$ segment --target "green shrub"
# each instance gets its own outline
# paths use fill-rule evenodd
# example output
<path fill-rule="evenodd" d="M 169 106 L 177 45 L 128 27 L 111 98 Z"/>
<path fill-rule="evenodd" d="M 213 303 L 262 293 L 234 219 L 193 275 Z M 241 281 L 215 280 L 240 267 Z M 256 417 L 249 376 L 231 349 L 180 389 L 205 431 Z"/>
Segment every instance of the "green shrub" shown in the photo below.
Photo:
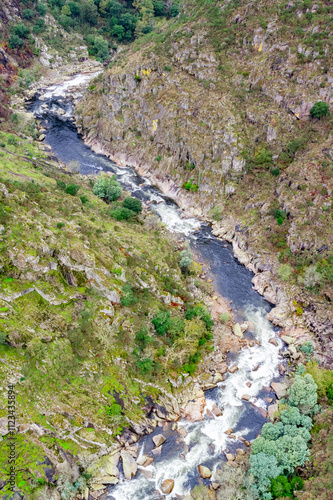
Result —
<path fill-rule="evenodd" d="M 116 207 L 116 208 L 110 211 L 110 213 L 111 217 L 112 217 L 119 221 L 124 220 L 129 220 L 136 215 L 133 211 L 128 209 L 124 207 Z"/>
<path fill-rule="evenodd" d="M 64 181 L 57 179 L 56 182 L 57 188 L 62 190 L 65 191 L 66 187 L 66 183 Z"/>
<path fill-rule="evenodd" d="M 134 295 L 134 293 L 132 289 L 132 286 L 128 283 L 127 283 L 122 287 L 123 296 L 121 299 L 121 305 L 125 307 L 129 307 L 130 306 L 133 304 L 137 303 L 137 299 Z"/>
<path fill-rule="evenodd" d="M 287 264 L 282 264 L 279 269 L 278 272 L 279 277 L 284 281 L 289 281 L 293 274 L 293 268 Z"/>
<path fill-rule="evenodd" d="M 125 198 L 122 204 L 123 206 L 124 207 L 138 214 L 139 213 L 142 211 L 142 201 L 136 198 L 128 197 L 129 198 Z"/>
<path fill-rule="evenodd" d="M 330 114 L 329 110 L 329 106 L 326 102 L 320 101 L 319 101 L 310 109 L 310 113 L 311 117 L 318 118 L 322 118 L 320 117 L 326 116 Z"/>
<path fill-rule="evenodd" d="M 188 248 L 187 250 L 183 250 L 180 255 L 180 258 L 179 265 L 181 269 L 184 273 L 189 273 L 189 268 L 191 265 L 193 261 L 192 260 L 192 254 L 190 250 Z"/>
<path fill-rule="evenodd" d="M 122 194 L 122 189 L 120 185 L 117 181 L 115 176 L 111 177 L 103 175 L 99 175 L 93 187 L 93 193 L 100 198 L 104 199 L 105 201 L 110 202 L 117 200 Z M 122 219 L 117 219 L 120 220 Z"/>
<path fill-rule="evenodd" d="M 281 469 L 278 465 L 275 457 L 271 455 L 268 455 L 262 452 L 257 453 L 259 454 L 251 454 L 249 462 L 250 464 L 249 475 L 254 479 L 255 483 L 251 489 L 252 489 L 261 496 L 267 492 L 270 488 L 271 484 L 271 479 L 278 477 L 281 473 Z"/>
<path fill-rule="evenodd" d="M 10 47 L 14 49 L 17 48 L 22 48 L 23 44 L 24 46 L 24 41 L 18 36 L 14 34 L 11 34 L 10 36 L 9 43 Z"/>
<path fill-rule="evenodd" d="M 175 316 L 177 317 L 170 318 L 170 320 L 167 329 L 168 334 L 172 341 L 174 341 L 179 337 L 183 336 L 183 335 L 185 328 L 185 324 L 183 320 L 179 317 Z"/>
<path fill-rule="evenodd" d="M 110 416 L 116 416 L 121 415 L 122 411 L 122 409 L 120 405 L 116 403 L 113 403 L 113 404 L 107 407 L 106 408 L 106 414 Z"/>
<path fill-rule="evenodd" d="M 26 38 L 28 37 L 30 33 L 30 29 L 26 26 L 24 24 L 20 23 L 12 27 L 12 34 L 13 34 L 21 38 Z"/>
<path fill-rule="evenodd" d="M 332 386 L 333 382 L 333 371 L 328 369 L 324 369 L 324 368 L 320 366 L 316 360 L 312 360 L 306 364 L 306 370 L 313 378 L 318 388 L 317 391 L 319 397 L 324 397 L 328 395 L 328 392 Z"/>
<path fill-rule="evenodd" d="M 38 12 L 41 16 L 45 16 L 46 12 L 47 12 L 47 8 L 45 4 L 41 3 L 38 3 L 36 7 L 36 8 Z"/>
<path fill-rule="evenodd" d="M 136 81 L 141 82 L 141 75 L 137 74 L 134 76 L 134 77 Z"/>
<path fill-rule="evenodd" d="M 281 475 L 271 480 L 271 491 L 274 498 L 279 498 L 283 497 L 283 498 L 287 497 L 294 498 L 293 491 L 300 490 L 303 488 L 304 481 L 300 477 L 296 476 L 289 481 L 287 477 Z"/>
<path fill-rule="evenodd" d="M 216 206 L 214 206 L 209 210 L 208 215 L 210 217 L 217 221 L 219 221 L 222 219 L 222 215 L 223 211 L 222 207 Z"/>
<path fill-rule="evenodd" d="M 306 414 L 311 414 L 315 408 L 317 403 L 317 386 L 312 376 L 308 373 L 303 376 L 296 375 L 295 380 L 293 384 L 289 390 L 289 397 L 288 401 L 290 405 L 298 407 L 301 413 Z"/>
<path fill-rule="evenodd" d="M 154 340 L 148 335 L 148 331 L 146 327 L 142 327 L 136 335 L 135 339 L 137 344 L 138 345 L 140 350 L 142 351 Z"/>
<path fill-rule="evenodd" d="M 152 360 L 148 358 L 144 358 L 136 363 L 136 367 L 144 374 L 146 374 L 152 371 L 154 367 L 154 364 Z"/>
<path fill-rule="evenodd" d="M 159 311 L 152 320 L 152 322 L 155 328 L 157 334 L 161 336 L 165 335 L 170 325 L 170 312 L 168 311 Z"/>
<path fill-rule="evenodd" d="M 82 203 L 82 204 L 86 204 L 88 201 L 88 197 L 84 195 L 82 195 L 81 194 L 80 199 Z"/>
<path fill-rule="evenodd" d="M 300 348 L 300 352 L 301 351 L 305 354 L 311 356 L 313 354 L 314 350 L 314 349 L 313 345 L 311 341 L 307 342 L 304 342 Z"/>
<path fill-rule="evenodd" d="M 30 9 L 24 9 L 22 12 L 22 17 L 25 19 L 29 20 L 33 18 L 34 16 L 34 11 Z"/>
<path fill-rule="evenodd" d="M 159 162 L 160 162 L 162 158 L 163 157 L 159 155 L 156 157 L 156 161 Z"/>
<path fill-rule="evenodd" d="M 197 192 L 199 187 L 198 185 L 193 182 L 193 179 L 191 179 L 187 182 L 184 182 L 181 187 L 191 192 Z"/>
<path fill-rule="evenodd" d="M 57 228 L 61 229 L 62 228 L 65 226 L 65 223 L 59 222 L 57 224 Z"/>
<path fill-rule="evenodd" d="M 164 70 L 170 72 L 172 71 L 172 67 L 167 65 L 165 67 L 164 65 Z"/>
<path fill-rule="evenodd" d="M 220 315 L 220 320 L 222 323 L 226 323 L 230 320 L 230 316 L 228 312 L 225 312 Z"/>
<path fill-rule="evenodd" d="M 80 188 L 80 186 L 79 186 L 74 183 L 71 183 L 66 186 L 65 191 L 66 193 L 71 195 L 75 197 Z"/>

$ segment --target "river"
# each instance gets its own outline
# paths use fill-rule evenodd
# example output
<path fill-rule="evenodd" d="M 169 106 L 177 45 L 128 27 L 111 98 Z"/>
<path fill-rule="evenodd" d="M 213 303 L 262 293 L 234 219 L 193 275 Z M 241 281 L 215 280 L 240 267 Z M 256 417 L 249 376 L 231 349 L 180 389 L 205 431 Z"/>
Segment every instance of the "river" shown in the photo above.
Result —
<path fill-rule="evenodd" d="M 45 140 L 59 159 L 67 163 L 73 160 L 79 162 L 81 174 L 96 174 L 101 170 L 110 171 L 117 175 L 118 180 L 132 195 L 150 203 L 151 210 L 157 214 L 170 231 L 180 233 L 187 239 L 195 252 L 210 269 L 209 273 L 216 291 L 230 302 L 238 321 L 250 320 L 255 326 L 254 336 L 260 344 L 244 349 L 228 360 L 240 369 L 234 373 L 228 373 L 225 382 L 220 383 L 218 387 L 205 393 L 208 409 L 215 403 L 224 409 L 222 416 L 212 419 L 207 416 L 201 421 L 193 423 L 182 421 L 177 424 L 186 428 L 188 435 L 181 441 L 177 432 L 171 430 L 171 425 L 156 429 L 155 434 L 162 433 L 167 437 L 161 456 L 154 458 L 153 464 L 143 470 L 139 468 L 135 478 L 131 482 L 124 479 L 122 473 L 118 484 L 108 488 L 108 498 L 118 500 L 146 500 L 183 498 L 200 480 L 197 467 L 200 463 L 213 471 L 225 459 L 224 450 L 230 452 L 242 447 L 242 442 L 231 438 L 224 432 L 233 427 L 236 438 L 241 436 L 250 441 L 256 437 L 266 420 L 256 411 L 256 407 L 267 408 L 265 388 L 274 379 L 279 380 L 278 364 L 282 361 L 279 352 L 283 344 L 277 336 L 278 347 L 268 342 L 277 333 L 266 317 L 272 306 L 253 289 L 251 281 L 253 274 L 234 258 L 231 246 L 212 235 L 209 225 L 194 218 L 187 218 L 173 201 L 164 196 L 150 181 L 142 177 L 132 168 L 120 167 L 102 155 L 96 154 L 86 146 L 78 134 L 72 117 L 74 106 L 68 91 L 72 88 L 86 83 L 90 77 L 79 75 L 68 82 L 39 91 L 28 106 L 46 129 Z M 153 447 L 152 434 L 141 439 L 139 443 L 139 455 L 150 453 Z M 176 482 L 172 493 L 166 497 L 161 494 L 161 482 L 170 478 Z M 244 394 L 251 396 L 248 402 L 241 399 Z M 204 480 L 204 484 L 209 484 L 210 480 Z M 252 370 L 259 365 L 258 370 Z"/>

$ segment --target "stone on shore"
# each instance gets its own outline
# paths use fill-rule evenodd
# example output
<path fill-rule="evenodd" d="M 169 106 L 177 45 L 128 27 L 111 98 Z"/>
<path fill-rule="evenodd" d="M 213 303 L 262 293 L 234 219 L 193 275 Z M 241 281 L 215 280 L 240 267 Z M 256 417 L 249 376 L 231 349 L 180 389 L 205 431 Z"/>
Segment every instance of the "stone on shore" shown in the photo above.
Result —
<path fill-rule="evenodd" d="M 278 345 L 278 343 L 276 339 L 275 338 L 271 338 L 269 341 L 269 343 L 270 343 L 275 346 L 277 347 Z"/>
<path fill-rule="evenodd" d="M 225 455 L 228 461 L 234 461 L 235 459 L 235 455 L 231 453 L 225 453 Z"/>
<path fill-rule="evenodd" d="M 166 439 L 162 434 L 158 434 L 152 438 L 156 448 L 162 445 L 166 440 Z"/>
<path fill-rule="evenodd" d="M 238 366 L 236 365 L 232 365 L 234 366 L 229 367 L 229 372 L 232 373 L 233 373 L 239 370 Z"/>
<path fill-rule="evenodd" d="M 236 336 L 240 338 L 243 338 L 243 333 L 240 325 L 238 324 L 240 323 L 236 323 L 233 328 L 233 331 Z"/>
<path fill-rule="evenodd" d="M 267 412 L 270 419 L 272 422 L 274 419 L 274 415 L 278 410 L 278 405 L 276 402 L 268 407 L 268 411 Z"/>
<path fill-rule="evenodd" d="M 209 479 L 212 475 L 212 473 L 209 468 L 206 467 L 202 465 L 199 465 L 198 468 L 199 473 L 202 478 L 205 479 Z"/>
<path fill-rule="evenodd" d="M 162 445 L 158 447 L 153 449 L 152 452 L 153 455 L 156 456 L 160 456 L 161 454 L 162 449 Z"/>
<path fill-rule="evenodd" d="M 241 398 L 242 400 L 249 401 L 251 397 L 250 395 L 246 394 L 244 394 Z"/>
<path fill-rule="evenodd" d="M 271 385 L 272 388 L 276 394 L 278 398 L 279 399 L 280 399 L 284 398 L 287 394 L 287 390 L 289 386 L 289 384 L 287 383 L 282 383 L 272 382 Z"/>
<path fill-rule="evenodd" d="M 165 479 L 167 480 L 164 480 L 161 486 L 161 489 L 164 494 L 167 495 L 171 493 L 174 487 L 174 480 L 170 479 Z"/>
<path fill-rule="evenodd" d="M 127 451 L 122 449 L 121 454 L 123 465 L 124 474 L 125 478 L 129 480 L 133 478 L 135 475 L 137 471 L 138 466 L 135 460 L 131 454 Z"/>

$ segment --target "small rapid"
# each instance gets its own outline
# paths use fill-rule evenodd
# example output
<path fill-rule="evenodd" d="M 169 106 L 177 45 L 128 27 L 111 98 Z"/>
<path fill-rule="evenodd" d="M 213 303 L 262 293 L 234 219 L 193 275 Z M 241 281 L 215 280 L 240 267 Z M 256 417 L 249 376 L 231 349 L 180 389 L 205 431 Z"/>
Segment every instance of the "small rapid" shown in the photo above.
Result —
<path fill-rule="evenodd" d="M 254 325 L 253 339 L 259 342 L 227 359 L 229 365 L 236 364 L 239 369 L 233 373 L 227 373 L 226 380 L 205 393 L 208 411 L 214 404 L 223 409 L 223 415 L 215 417 L 206 413 L 202 421 L 195 422 L 179 421 L 177 426 L 186 429 L 186 436 L 181 440 L 179 434 L 171 429 L 171 424 L 165 424 L 163 428 L 158 427 L 154 434 L 142 438 L 139 443 L 139 455 L 151 453 L 153 446 L 151 437 L 155 434 L 162 433 L 167 437 L 161 456 L 154 457 L 154 463 L 147 467 L 139 467 L 136 477 L 130 481 L 125 480 L 122 473 L 118 484 L 108 488 L 108 498 L 118 500 L 152 500 L 162 498 L 173 499 L 188 494 L 200 480 L 197 465 L 204 465 L 214 472 L 218 464 L 225 459 L 224 451 L 232 452 L 244 445 L 239 437 L 251 441 L 257 436 L 266 420 L 260 409 L 267 409 L 265 388 L 275 379 L 279 378 L 278 365 L 281 361 L 280 350 L 283 344 L 277 336 L 277 346 L 268 341 L 277 333 L 266 317 L 272 306 L 253 289 L 251 281 L 253 274 L 235 259 L 230 245 L 213 236 L 208 225 L 194 218 L 185 217 L 179 207 L 147 179 L 143 178 L 132 168 L 118 166 L 103 155 L 96 154 L 86 145 L 78 134 L 72 118 L 74 106 L 69 94 L 75 88 L 87 84 L 92 76 L 78 75 L 70 81 L 41 90 L 28 106 L 45 129 L 45 140 L 58 158 L 66 163 L 75 160 L 80 164 L 80 174 L 96 174 L 102 170 L 114 173 L 123 187 L 144 202 L 149 202 L 150 209 L 157 214 L 170 231 L 183 234 L 202 261 L 208 266 L 210 277 L 217 292 L 230 301 L 237 322 L 248 321 Z M 163 480 L 173 478 L 175 483 L 172 493 L 166 497 L 162 495 L 161 486 Z M 233 428 L 233 436 L 225 432 Z"/>

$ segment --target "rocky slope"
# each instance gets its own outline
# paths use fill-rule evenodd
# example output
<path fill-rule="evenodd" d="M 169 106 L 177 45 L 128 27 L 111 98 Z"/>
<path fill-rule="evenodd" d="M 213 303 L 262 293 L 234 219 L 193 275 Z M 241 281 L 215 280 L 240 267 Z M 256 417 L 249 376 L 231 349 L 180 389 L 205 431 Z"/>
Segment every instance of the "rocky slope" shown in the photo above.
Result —
<path fill-rule="evenodd" d="M 98 78 L 76 110 L 78 125 L 86 140 L 94 149 L 105 152 L 119 164 L 133 165 L 189 212 L 215 221 L 215 233 L 229 239 L 243 256 L 243 261 L 261 275 L 259 287 L 273 303 L 283 302 L 284 314 L 293 319 L 288 322 L 276 319 L 277 323 L 291 328 L 293 324 L 310 329 L 319 341 L 318 351 L 326 364 L 332 364 L 331 351 L 333 338 L 332 321 L 332 211 L 331 196 L 333 183 L 331 122 L 329 117 L 314 119 L 310 117 L 310 108 L 319 101 L 331 102 L 333 88 L 333 78 L 331 74 L 331 6 L 329 2 L 267 2 L 260 0 L 252 3 L 237 1 L 216 5 L 191 0 L 183 3 L 183 14 L 167 23 L 158 31 L 140 39 L 124 51 L 106 72 Z"/>

